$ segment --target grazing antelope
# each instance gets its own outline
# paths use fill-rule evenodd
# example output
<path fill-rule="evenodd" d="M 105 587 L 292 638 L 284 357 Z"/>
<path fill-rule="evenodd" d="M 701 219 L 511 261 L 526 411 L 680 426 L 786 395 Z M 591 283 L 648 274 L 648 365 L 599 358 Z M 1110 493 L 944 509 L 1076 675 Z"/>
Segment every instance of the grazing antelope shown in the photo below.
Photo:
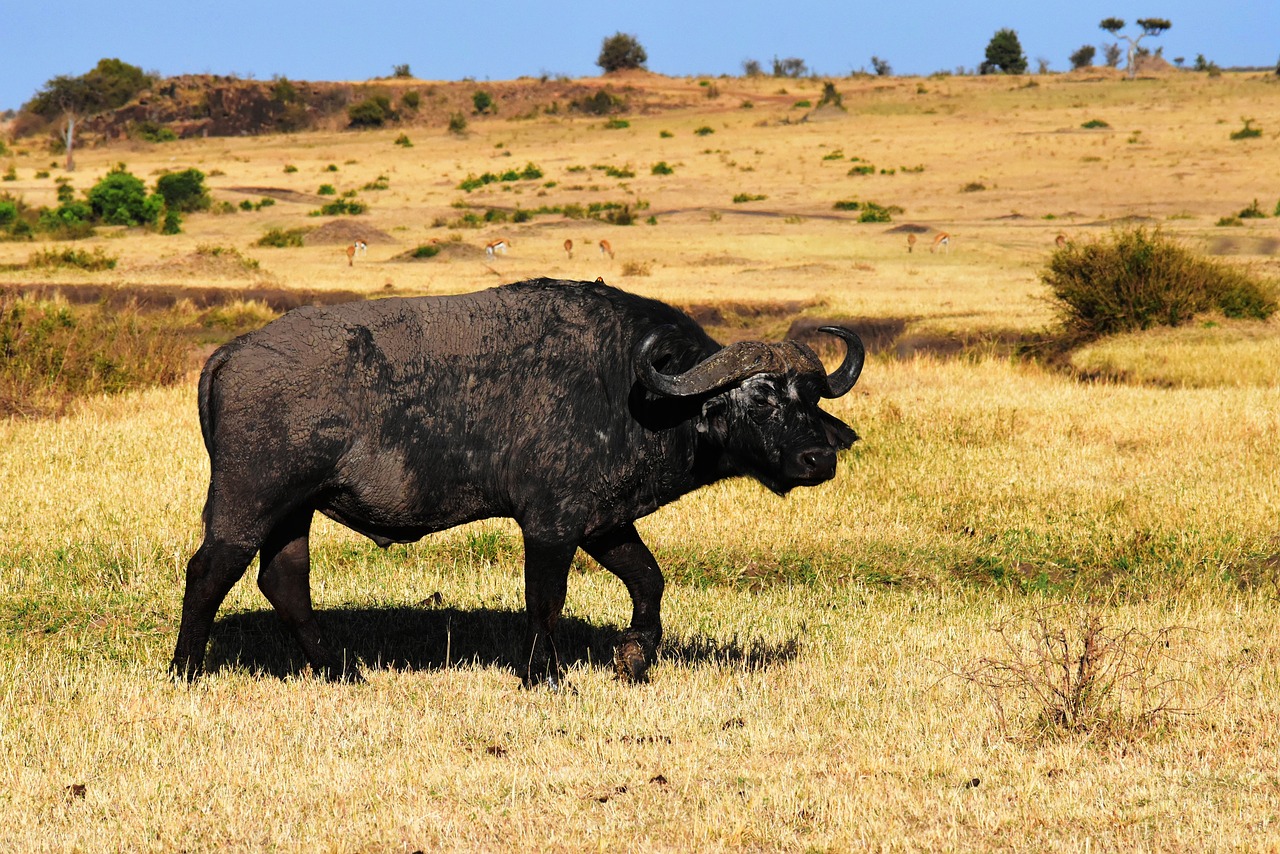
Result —
<path fill-rule="evenodd" d="M 1055 239 L 1055 243 L 1058 248 L 1062 248 L 1067 244 L 1067 239 L 1063 233 L 1058 233 Z"/>
<path fill-rule="evenodd" d="M 573 259 L 572 258 L 573 241 L 570 239 L 565 239 L 563 246 L 569 260 Z"/>
<path fill-rule="evenodd" d="M 348 258 L 349 266 L 353 266 L 354 257 L 358 254 L 363 255 L 367 254 L 367 245 L 365 241 L 361 240 L 356 240 L 346 248 L 346 254 Z"/>
<path fill-rule="evenodd" d="M 913 233 L 909 233 L 907 237 L 908 251 L 909 253 L 913 252 L 914 247 L 917 242 L 917 236 Z"/>
<path fill-rule="evenodd" d="M 929 251 L 933 254 L 937 249 L 942 248 L 946 254 L 949 254 L 949 247 L 951 236 L 946 232 L 939 232 L 935 237 Z"/>
<path fill-rule="evenodd" d="M 487 257 L 493 258 L 498 254 L 505 254 L 512 242 L 508 239 L 504 238 L 500 238 L 486 244 L 485 251 Z"/>
<path fill-rule="evenodd" d="M 609 241 L 606 239 L 601 239 L 598 244 L 600 253 L 603 256 L 607 254 L 610 259 L 614 260 L 614 252 Z"/>

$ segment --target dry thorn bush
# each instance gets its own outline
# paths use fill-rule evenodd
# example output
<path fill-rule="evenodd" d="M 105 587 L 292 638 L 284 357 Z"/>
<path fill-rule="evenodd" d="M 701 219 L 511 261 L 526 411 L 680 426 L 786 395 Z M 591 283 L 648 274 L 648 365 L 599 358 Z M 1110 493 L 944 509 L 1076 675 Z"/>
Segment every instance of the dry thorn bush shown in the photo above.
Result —
<path fill-rule="evenodd" d="M 1027 735 L 1038 739 L 1090 734 L 1111 740 L 1143 736 L 1171 717 L 1194 715 L 1223 696 L 1228 682 L 1220 683 L 1213 699 L 1191 704 L 1191 681 L 1179 671 L 1206 669 L 1200 652 L 1187 640 L 1194 630 L 1180 626 L 1162 627 L 1151 633 L 1108 625 L 1093 608 L 1073 609 L 1042 607 L 1029 616 L 1011 616 L 994 627 L 1005 657 L 982 657 L 953 673 L 979 688 L 992 705 L 1000 731 L 1007 736 Z M 1239 668 L 1228 668 L 1223 675 L 1232 676 Z"/>

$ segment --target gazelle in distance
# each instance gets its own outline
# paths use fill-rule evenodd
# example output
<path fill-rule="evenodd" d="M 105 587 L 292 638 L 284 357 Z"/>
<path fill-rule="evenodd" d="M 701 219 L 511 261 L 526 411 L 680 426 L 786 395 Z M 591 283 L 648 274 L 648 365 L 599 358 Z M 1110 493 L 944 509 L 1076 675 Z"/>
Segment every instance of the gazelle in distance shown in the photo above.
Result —
<path fill-rule="evenodd" d="M 485 245 L 485 253 L 488 258 L 493 258 L 498 254 L 505 254 L 512 243 L 511 239 L 505 238 L 498 238 Z"/>
<path fill-rule="evenodd" d="M 563 245 L 565 251 L 568 259 L 571 260 L 572 258 L 573 240 L 566 238 Z"/>
<path fill-rule="evenodd" d="M 600 254 L 603 256 L 607 254 L 611 261 L 614 259 L 614 251 L 610 243 L 607 239 L 601 239 L 598 243 Z"/>
<path fill-rule="evenodd" d="M 908 233 L 907 238 L 908 250 L 909 254 L 913 252 L 915 244 L 917 243 L 917 237 L 915 233 Z"/>
<path fill-rule="evenodd" d="M 930 252 L 935 253 L 939 248 L 943 249 L 945 254 L 949 254 L 949 248 L 951 236 L 948 232 L 939 232 L 935 237 L 930 247 Z"/>
<path fill-rule="evenodd" d="M 1068 241 L 1065 234 L 1059 232 L 1055 239 L 1055 244 L 1059 249 L 1064 248 Z"/>
<path fill-rule="evenodd" d="M 354 257 L 358 254 L 363 255 L 367 255 L 367 243 L 362 240 L 358 239 L 346 248 L 346 254 L 348 258 L 349 266 L 353 266 Z"/>

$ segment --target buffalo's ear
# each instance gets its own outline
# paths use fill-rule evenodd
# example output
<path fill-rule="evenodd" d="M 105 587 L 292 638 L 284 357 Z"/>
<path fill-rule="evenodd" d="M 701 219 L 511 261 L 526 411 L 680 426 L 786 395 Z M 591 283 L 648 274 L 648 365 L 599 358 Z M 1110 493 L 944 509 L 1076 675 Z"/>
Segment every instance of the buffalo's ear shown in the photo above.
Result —
<path fill-rule="evenodd" d="M 860 438 L 856 432 L 842 421 L 824 411 L 819 410 L 819 420 L 825 435 L 830 445 L 838 450 L 843 450 L 849 448 Z"/>

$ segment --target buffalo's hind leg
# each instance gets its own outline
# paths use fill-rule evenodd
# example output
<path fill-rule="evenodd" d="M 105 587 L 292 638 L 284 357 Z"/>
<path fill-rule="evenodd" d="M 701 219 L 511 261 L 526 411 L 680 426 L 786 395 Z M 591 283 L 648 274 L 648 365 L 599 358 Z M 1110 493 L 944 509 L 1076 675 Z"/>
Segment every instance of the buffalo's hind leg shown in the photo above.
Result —
<path fill-rule="evenodd" d="M 294 512 L 271 531 L 262 547 L 258 586 L 297 640 L 314 670 L 329 681 L 363 682 L 358 666 L 340 651 L 336 652 L 325 642 L 313 610 L 309 582 L 309 532 L 313 513 L 309 508 Z"/>
<path fill-rule="evenodd" d="M 192 680 L 203 674 L 206 649 L 216 613 L 226 595 L 243 574 L 257 549 L 221 542 L 206 534 L 205 540 L 190 560 L 187 567 L 180 628 L 170 669 L 173 674 L 182 679 Z"/>
<path fill-rule="evenodd" d="M 633 613 L 630 627 L 622 634 L 615 649 L 615 669 L 620 679 L 635 682 L 647 682 L 649 666 L 653 663 L 662 635 L 660 608 L 665 583 L 659 566 L 633 525 L 629 524 L 606 534 L 583 542 L 583 549 L 607 570 L 624 581 L 633 603 Z"/>

